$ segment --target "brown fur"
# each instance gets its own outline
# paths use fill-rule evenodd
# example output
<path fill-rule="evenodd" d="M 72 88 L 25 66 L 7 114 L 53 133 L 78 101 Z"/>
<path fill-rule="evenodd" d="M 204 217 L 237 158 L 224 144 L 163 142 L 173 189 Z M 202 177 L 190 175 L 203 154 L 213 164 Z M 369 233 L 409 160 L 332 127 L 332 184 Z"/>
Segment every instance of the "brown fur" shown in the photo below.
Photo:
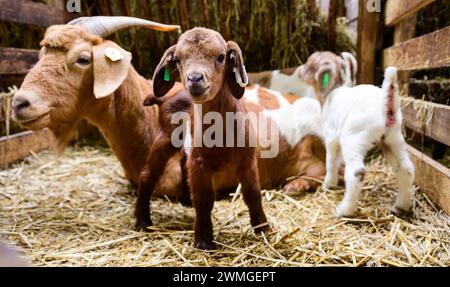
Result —
<path fill-rule="evenodd" d="M 275 96 L 266 89 L 265 88 L 261 88 L 259 89 L 258 90 L 258 95 L 260 100 L 260 104 L 266 109 L 271 110 L 279 109 L 280 108 L 280 104 Z"/>
<path fill-rule="evenodd" d="M 293 67 L 295 68 L 286 68 L 279 71 L 280 73 L 285 75 L 290 76 L 294 74 L 298 67 Z"/>
<path fill-rule="evenodd" d="M 16 97 L 25 97 L 33 102 L 30 107 L 18 115 L 21 120 L 32 119 L 42 114 L 46 114 L 38 120 L 22 123 L 29 129 L 37 130 L 47 127 L 56 135 L 60 142 L 60 146 L 64 146 L 73 136 L 75 124 L 82 119 L 87 119 L 100 129 L 122 164 L 127 178 L 134 187 L 138 185 L 140 172 L 145 162 L 157 134 L 159 111 L 157 106 L 146 110 L 142 105 L 145 96 L 152 92 L 152 83 L 141 77 L 131 65 L 128 70 L 128 75 L 118 89 L 110 96 L 96 100 L 93 93 L 94 77 L 92 66 L 82 67 L 75 63 L 82 53 L 90 57 L 94 46 L 106 44 L 114 47 L 114 43 L 89 34 L 84 28 L 78 26 L 61 25 L 48 28 L 42 43 L 41 59 L 29 73 Z M 176 197 L 182 193 L 180 160 L 179 156 L 170 160 L 164 173 L 156 188 L 155 195 L 164 195 Z"/>
<path fill-rule="evenodd" d="M 297 96 L 299 95 L 292 94 L 288 93 L 290 94 L 283 94 L 283 97 L 291 104 L 295 103 L 298 100 L 302 98 L 303 97 Z"/>
<path fill-rule="evenodd" d="M 220 34 L 212 30 L 201 28 L 195 28 L 183 34 L 180 38 L 176 46 L 171 47 L 162 59 L 155 73 L 154 83 L 160 82 L 163 75 L 160 71 L 164 70 L 176 63 L 178 67 L 183 85 L 195 103 L 202 104 L 204 114 L 212 111 L 220 113 L 224 119 L 227 112 L 246 112 L 244 104 L 238 100 L 246 90 L 237 85 L 233 68 L 237 68 L 243 79 L 247 77 L 243 68 L 242 54 L 238 46 L 233 42 L 226 43 Z M 197 147 L 195 143 L 187 162 L 189 184 L 191 189 L 193 202 L 196 211 L 195 230 L 195 246 L 202 249 L 214 249 L 211 213 L 215 199 L 215 193 L 214 186 L 217 178 L 224 174 L 230 177 L 235 177 L 241 182 L 244 199 L 249 208 L 251 223 L 257 232 L 268 230 L 267 221 L 262 206 L 255 148 L 247 147 L 241 148 Z M 249 133 L 252 128 L 246 120 L 245 123 L 235 127 L 235 139 L 239 130 L 245 129 L 246 144 L 249 140 Z M 167 82 L 167 86 L 155 87 L 155 95 L 162 96 L 167 89 L 173 83 Z M 188 80 L 193 73 L 202 74 L 202 80 L 194 85 Z M 221 55 L 226 56 L 223 62 L 218 61 Z M 226 138 L 226 128 L 223 126 L 223 138 Z M 192 135 L 194 135 L 196 127 L 192 124 Z M 202 126 L 203 132 L 209 127 Z M 199 90 L 204 91 L 201 93 L 195 92 Z"/>

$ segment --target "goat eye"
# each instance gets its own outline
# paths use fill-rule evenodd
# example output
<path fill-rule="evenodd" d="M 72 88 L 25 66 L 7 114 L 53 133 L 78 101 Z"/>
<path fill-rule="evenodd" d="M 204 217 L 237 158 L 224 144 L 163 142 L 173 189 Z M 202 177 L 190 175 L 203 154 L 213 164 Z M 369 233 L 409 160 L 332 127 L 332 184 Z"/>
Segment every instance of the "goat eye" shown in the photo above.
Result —
<path fill-rule="evenodd" d="M 225 59 L 225 55 L 222 54 L 218 56 L 220 57 L 217 58 L 217 62 L 222 64 L 223 63 Z"/>
<path fill-rule="evenodd" d="M 77 61 L 77 63 L 82 65 L 86 65 L 90 64 L 91 60 L 90 57 L 86 56 L 80 56 L 80 57 Z"/>

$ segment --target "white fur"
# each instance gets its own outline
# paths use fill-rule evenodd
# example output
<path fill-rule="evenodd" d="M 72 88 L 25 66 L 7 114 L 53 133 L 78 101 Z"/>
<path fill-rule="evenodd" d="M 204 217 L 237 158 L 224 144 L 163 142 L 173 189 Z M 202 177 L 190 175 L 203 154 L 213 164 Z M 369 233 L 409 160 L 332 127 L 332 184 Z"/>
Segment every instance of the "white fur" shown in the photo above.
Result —
<path fill-rule="evenodd" d="M 283 74 L 278 70 L 272 71 L 272 79 L 270 89 L 283 93 L 289 93 L 305 97 L 313 98 L 314 94 L 313 90 L 303 81 L 299 77 L 299 73 L 301 66 L 296 69 L 296 71 L 291 75 L 287 75 Z"/>
<path fill-rule="evenodd" d="M 300 98 L 292 104 L 278 91 L 270 90 L 266 90 L 270 93 L 277 99 L 280 106 L 278 109 L 272 110 L 264 109 L 263 115 L 274 121 L 279 129 L 280 135 L 284 137 L 289 145 L 293 147 L 300 143 L 304 136 L 317 133 L 316 130 L 320 122 L 320 105 L 317 100 L 310 98 Z M 258 105 L 260 105 L 260 102 L 258 94 L 259 86 L 255 86 L 255 88 L 246 90 L 243 99 L 244 101 Z"/>
<path fill-rule="evenodd" d="M 367 153 L 376 143 L 383 143 L 385 156 L 397 177 L 399 188 L 399 194 L 393 210 L 397 214 L 403 211 L 409 212 L 412 207 L 412 188 L 414 173 L 414 167 L 407 153 L 406 144 L 401 131 L 402 117 L 399 102 L 399 94 L 397 80 L 397 70 L 392 67 L 386 70 L 383 88 L 379 88 L 371 85 L 362 85 L 351 88 L 347 87 L 341 87 L 331 92 L 326 98 L 322 111 L 321 123 L 322 127 L 321 135 L 324 140 L 327 151 L 327 173 L 324 184 L 325 189 L 338 183 L 338 170 L 342 159 L 345 165 L 345 175 L 346 189 L 344 198 L 337 210 L 337 215 L 343 217 L 353 216 L 356 211 L 363 182 L 358 174 L 364 174 L 364 160 Z M 387 105 L 388 89 L 392 83 L 395 88 L 395 124 L 391 127 L 387 127 Z"/>

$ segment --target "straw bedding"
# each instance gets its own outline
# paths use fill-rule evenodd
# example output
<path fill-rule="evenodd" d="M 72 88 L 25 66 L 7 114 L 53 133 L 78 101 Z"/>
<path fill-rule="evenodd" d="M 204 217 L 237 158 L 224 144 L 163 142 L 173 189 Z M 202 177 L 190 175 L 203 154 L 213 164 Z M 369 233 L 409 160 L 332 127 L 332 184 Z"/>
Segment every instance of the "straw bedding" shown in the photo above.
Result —
<path fill-rule="evenodd" d="M 0 237 L 23 252 L 33 265 L 40 266 L 448 266 L 450 262 L 450 218 L 436 207 L 421 193 L 416 193 L 413 218 L 403 220 L 390 215 L 389 210 L 395 199 L 395 180 L 380 158 L 372 158 L 362 197 L 360 214 L 357 219 L 334 219 L 334 211 L 343 194 L 343 190 L 327 191 L 320 190 L 305 194 L 286 194 L 280 191 L 264 191 L 264 203 L 266 212 L 274 231 L 266 236 L 256 236 L 251 231 L 247 209 L 239 195 L 226 201 L 216 203 L 213 215 L 218 250 L 213 252 L 202 252 L 192 247 L 194 210 L 172 202 L 168 199 L 154 199 L 151 204 L 155 226 L 150 233 L 138 232 L 133 229 L 133 208 L 135 200 L 134 191 L 123 177 L 122 168 L 109 149 L 76 146 L 67 149 L 61 158 L 50 152 L 35 155 L 7 170 L 0 170 Z"/>

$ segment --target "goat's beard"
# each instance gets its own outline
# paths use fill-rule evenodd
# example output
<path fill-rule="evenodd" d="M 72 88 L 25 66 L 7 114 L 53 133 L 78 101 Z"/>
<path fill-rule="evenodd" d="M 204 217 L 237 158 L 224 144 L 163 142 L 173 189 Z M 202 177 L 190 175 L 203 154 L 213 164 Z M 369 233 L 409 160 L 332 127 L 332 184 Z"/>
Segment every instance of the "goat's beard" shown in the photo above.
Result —
<path fill-rule="evenodd" d="M 58 154 L 62 154 L 66 146 L 68 146 L 70 142 L 78 137 L 78 132 L 76 129 L 74 124 L 70 125 L 68 125 L 60 126 L 56 128 L 50 128 L 55 138 L 55 149 Z"/>

